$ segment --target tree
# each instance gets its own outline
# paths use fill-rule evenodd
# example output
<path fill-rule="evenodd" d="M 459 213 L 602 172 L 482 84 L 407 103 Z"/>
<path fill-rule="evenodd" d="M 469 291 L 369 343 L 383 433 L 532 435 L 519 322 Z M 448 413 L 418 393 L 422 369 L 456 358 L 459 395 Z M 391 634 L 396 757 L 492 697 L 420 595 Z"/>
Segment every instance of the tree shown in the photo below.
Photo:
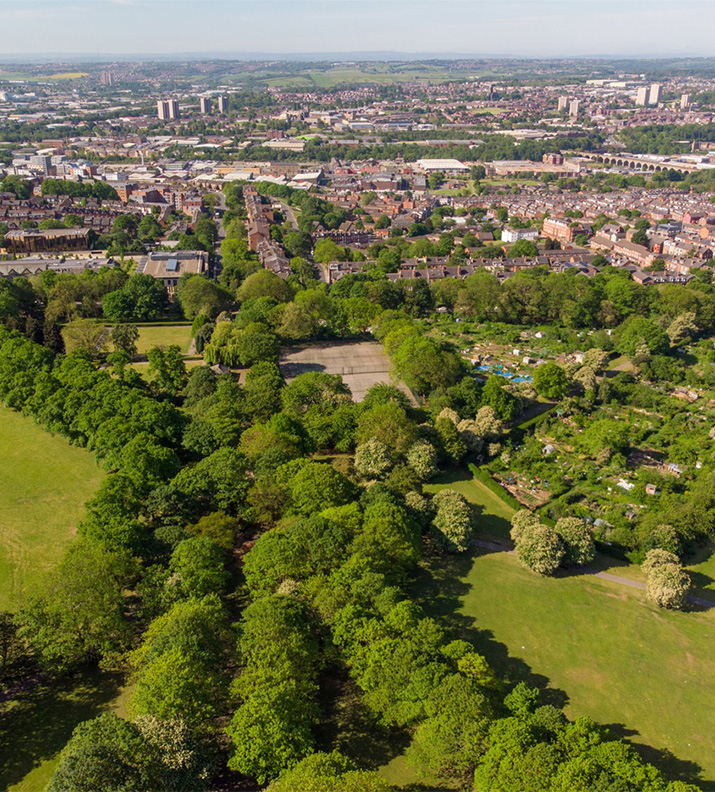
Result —
<path fill-rule="evenodd" d="M 228 763 L 229 767 L 241 773 L 255 778 L 259 784 L 264 784 L 280 775 L 282 771 L 295 765 L 313 751 L 314 741 L 311 728 L 319 719 L 319 711 L 312 699 L 313 686 L 293 679 L 279 679 L 270 685 L 264 685 L 254 692 L 235 713 L 226 731 L 234 743 L 234 749 Z"/>
<path fill-rule="evenodd" d="M 557 533 L 546 525 L 537 523 L 528 525 L 522 529 L 512 530 L 512 538 L 515 543 L 516 554 L 523 565 L 542 575 L 550 575 L 554 573 L 562 561 L 565 552 L 563 544 Z"/>
<path fill-rule="evenodd" d="M 592 532 L 584 520 L 574 517 L 565 517 L 558 520 L 555 527 L 555 531 L 563 543 L 565 552 L 562 561 L 565 566 L 583 566 L 591 562 L 595 556 L 595 544 Z"/>
<path fill-rule="evenodd" d="M 196 536 L 179 542 L 173 552 L 168 566 L 172 573 L 171 584 L 173 592 L 185 598 L 192 597 L 199 599 L 209 594 L 223 594 L 227 581 L 227 574 L 224 568 L 224 551 L 207 536 Z"/>
<path fill-rule="evenodd" d="M 215 221 L 206 214 L 202 213 L 199 217 L 194 228 L 194 235 L 204 250 L 211 252 L 213 251 L 218 237 L 218 230 Z"/>
<path fill-rule="evenodd" d="M 224 712 L 228 688 L 228 679 L 222 668 L 229 637 L 226 615 L 217 597 L 210 596 L 200 600 L 190 599 L 175 604 L 170 611 L 154 620 L 150 625 L 139 647 L 130 654 L 130 663 L 135 671 L 135 687 L 129 705 L 133 717 L 150 716 L 163 720 L 181 718 L 192 728 L 200 730 L 208 728 L 214 718 Z"/>
<path fill-rule="evenodd" d="M 108 336 L 107 329 L 90 319 L 76 319 L 66 325 L 63 332 L 67 351 L 79 350 L 85 352 L 93 358 L 104 350 Z"/>
<path fill-rule="evenodd" d="M 506 388 L 506 379 L 497 375 L 489 377 L 482 391 L 482 405 L 491 407 L 497 418 L 503 421 L 508 421 L 515 417 L 520 411 L 520 404 L 518 398 Z M 479 413 L 476 420 L 479 424 Z"/>
<path fill-rule="evenodd" d="M 433 339 L 414 334 L 406 337 L 399 346 L 395 354 L 391 356 L 396 373 L 409 387 L 421 394 L 426 394 L 438 387 L 448 387 L 456 382 L 460 369 L 460 362 L 453 353 L 442 349 Z"/>
<path fill-rule="evenodd" d="M 509 257 L 534 257 L 539 255 L 538 247 L 533 241 L 522 239 L 516 242 L 509 250 Z"/>
<path fill-rule="evenodd" d="M 606 367 L 608 363 L 609 357 L 608 353 L 601 349 L 595 347 L 588 350 L 584 353 L 583 366 L 591 369 L 595 373 L 597 374 L 603 371 Z"/>
<path fill-rule="evenodd" d="M 135 571 L 131 557 L 125 552 L 112 551 L 97 543 L 79 539 L 71 545 L 58 566 L 43 581 L 41 586 L 29 596 L 25 605 L 18 615 L 19 635 L 34 647 L 43 666 L 54 671 L 63 671 L 87 661 L 110 656 L 126 647 L 132 631 L 126 617 L 128 606 L 125 591 Z"/>
<path fill-rule="evenodd" d="M 393 457 L 404 454 L 416 440 L 416 429 L 414 423 L 409 418 L 403 408 L 395 402 L 390 401 L 381 404 L 377 404 L 363 411 L 359 416 L 356 436 L 359 444 L 366 443 L 369 439 L 374 438 L 378 440 L 388 448 Z"/>
<path fill-rule="evenodd" d="M 196 524 L 186 526 L 186 531 L 195 536 L 208 538 L 216 545 L 226 552 L 230 552 L 234 547 L 237 535 L 241 528 L 241 522 L 236 518 L 226 514 L 220 510 L 201 517 Z"/>
<path fill-rule="evenodd" d="M 112 327 L 110 338 L 115 350 L 122 350 L 130 357 L 137 355 L 137 343 L 139 336 L 139 330 L 135 324 L 117 324 Z"/>
<path fill-rule="evenodd" d="M 381 214 L 377 219 L 374 224 L 374 229 L 383 229 L 388 228 L 391 224 L 391 219 L 385 214 Z"/>
<path fill-rule="evenodd" d="M 290 302 L 293 297 L 293 291 L 287 283 L 269 270 L 261 269 L 247 277 L 238 290 L 237 296 L 241 302 L 262 297 L 269 297 L 281 302 Z"/>
<path fill-rule="evenodd" d="M 11 192 L 20 200 L 28 200 L 32 194 L 32 183 L 15 175 L 8 175 L 3 180 L 0 186 L 3 192 Z"/>
<path fill-rule="evenodd" d="M 425 481 L 430 479 L 437 472 L 438 468 L 437 464 L 438 458 L 437 452 L 433 445 L 426 441 L 418 441 L 409 448 L 406 457 L 407 463 L 421 480 Z"/>
<path fill-rule="evenodd" d="M 253 365 L 246 374 L 244 388 L 247 409 L 255 420 L 267 420 L 274 413 L 280 411 L 281 401 L 281 391 L 285 383 L 276 363 L 265 361 Z"/>
<path fill-rule="evenodd" d="M 646 575 L 646 595 L 649 601 L 658 606 L 671 609 L 682 609 L 685 604 L 690 586 L 690 578 L 688 574 L 682 567 L 677 556 L 665 550 L 653 549 L 648 551 L 642 567 Z"/>
<path fill-rule="evenodd" d="M 152 718 L 139 718 L 135 723 L 122 720 L 112 713 L 104 713 L 97 718 L 84 722 L 77 726 L 61 754 L 58 766 L 50 782 L 47 792 L 115 792 L 120 789 L 130 792 L 139 792 L 149 789 L 159 792 L 198 792 L 207 788 L 212 769 L 211 759 L 201 743 L 180 720 L 162 721 Z"/>
<path fill-rule="evenodd" d="M 446 552 L 463 552 L 468 549 L 472 533 L 472 520 L 471 509 L 463 496 L 451 489 L 443 489 L 434 496 L 432 500 L 436 513 L 432 523 L 430 535 L 435 546 Z"/>
<path fill-rule="evenodd" d="M 535 369 L 533 380 L 533 384 L 537 392 L 541 395 L 551 399 L 562 399 L 568 392 L 570 385 L 566 372 L 561 367 L 554 363 L 545 363 Z"/>
<path fill-rule="evenodd" d="M 105 294 L 102 301 L 104 317 L 111 321 L 153 321 L 159 318 L 165 310 L 168 303 L 168 297 L 166 289 L 161 281 L 147 274 L 134 274 L 121 289 Z"/>
<path fill-rule="evenodd" d="M 351 760 L 334 750 L 331 754 L 319 752 L 311 754 L 283 773 L 269 785 L 266 792 L 294 792 L 299 789 L 303 792 L 393 792 L 394 788 L 383 779 L 377 771 L 358 770 Z"/>
<path fill-rule="evenodd" d="M 697 333 L 699 329 L 696 323 L 696 316 L 694 312 L 687 312 L 678 316 L 671 322 L 666 331 L 671 342 L 676 345 L 679 345 L 689 341 Z"/>
<path fill-rule="evenodd" d="M 354 461 L 355 469 L 362 478 L 369 479 L 376 479 L 384 477 L 393 466 L 388 447 L 377 438 L 373 437 L 356 447 Z"/>
<path fill-rule="evenodd" d="M 254 322 L 247 325 L 240 333 L 237 344 L 239 356 L 242 366 L 252 366 L 263 362 L 272 363 L 276 362 L 280 343 L 277 336 L 264 324 L 258 322 Z"/>
<path fill-rule="evenodd" d="M 646 230 L 638 230 L 631 236 L 631 241 L 635 244 L 643 246 L 648 246 L 648 236 Z"/>
<path fill-rule="evenodd" d="M 471 786 L 475 766 L 484 749 L 484 744 L 492 715 L 491 708 L 482 688 L 476 680 L 460 674 L 451 674 L 439 682 L 429 693 L 426 708 L 426 718 L 417 728 L 412 743 L 408 749 L 408 762 L 440 778 L 448 779 L 461 788 Z"/>
<path fill-rule="evenodd" d="M 335 506 L 340 506 L 350 501 L 355 494 L 355 487 L 349 480 L 327 463 L 305 462 L 288 481 L 293 504 L 297 511 L 307 514 Z"/>
<path fill-rule="evenodd" d="M 198 275 L 193 275 L 189 277 L 183 276 L 179 281 L 177 292 L 178 299 L 186 318 L 192 320 L 200 314 L 214 318 L 222 312 L 230 309 L 233 305 L 233 298 L 230 293 L 205 277 Z"/>
<path fill-rule="evenodd" d="M 188 377 L 185 363 L 182 357 L 181 350 L 178 345 L 171 345 L 165 348 L 156 346 L 150 349 L 147 355 L 149 363 L 149 373 L 153 383 L 157 388 L 175 396 L 182 390 L 186 383 Z"/>
<path fill-rule="evenodd" d="M 630 357 L 635 356 L 639 344 L 643 343 L 650 352 L 655 355 L 667 354 L 670 347 L 668 336 L 660 327 L 650 320 L 640 316 L 632 316 L 618 328 L 617 334 L 618 338 L 617 343 L 618 351 Z"/>
<path fill-rule="evenodd" d="M 399 506 L 390 496 L 382 494 L 365 508 L 363 524 L 363 532 L 356 537 L 355 550 L 358 554 L 372 560 L 377 567 L 394 575 L 395 567 L 405 569 L 419 558 L 421 540 L 418 527 L 409 520 L 405 509 Z"/>
<path fill-rule="evenodd" d="M 457 464 L 464 457 L 467 451 L 467 446 L 455 424 L 449 417 L 439 417 L 435 423 L 435 429 L 444 453 L 450 462 Z"/>

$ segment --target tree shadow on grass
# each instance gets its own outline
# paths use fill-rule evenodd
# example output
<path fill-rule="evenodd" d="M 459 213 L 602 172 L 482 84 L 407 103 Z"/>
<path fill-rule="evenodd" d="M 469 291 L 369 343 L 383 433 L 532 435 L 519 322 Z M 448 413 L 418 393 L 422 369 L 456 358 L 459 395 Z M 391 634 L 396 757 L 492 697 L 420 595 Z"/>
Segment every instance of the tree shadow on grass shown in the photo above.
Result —
<path fill-rule="evenodd" d="M 124 680 L 121 674 L 104 673 L 91 669 L 82 673 L 38 684 L 26 690 L 0 707 L 0 789 L 6 789 L 22 780 L 28 773 L 43 762 L 52 758 L 65 746 L 76 726 L 83 721 L 97 717 L 115 699 Z"/>
<path fill-rule="evenodd" d="M 329 752 L 337 750 L 356 761 L 359 766 L 371 769 L 376 769 L 387 764 L 394 758 L 404 753 L 411 740 L 411 736 L 407 730 L 389 729 L 381 725 L 371 714 L 364 703 L 359 688 L 343 669 L 332 667 L 321 681 L 319 698 L 323 717 L 321 722 L 315 730 L 317 750 Z"/>
<path fill-rule="evenodd" d="M 653 765 L 670 780 L 679 780 L 691 784 L 702 772 L 702 767 L 694 761 L 680 759 L 667 749 L 660 749 L 641 743 L 634 739 L 639 732 L 620 723 L 603 724 L 608 731 L 610 739 L 621 739 L 629 742 L 645 762 Z M 703 791 L 715 789 L 714 782 L 699 782 L 699 785 Z"/>
<path fill-rule="evenodd" d="M 491 630 L 480 629 L 472 618 L 461 612 L 462 601 L 472 586 L 464 580 L 471 569 L 474 559 L 474 552 L 451 556 L 432 556 L 423 561 L 412 585 L 412 596 L 424 609 L 428 615 L 440 619 L 454 638 L 465 640 L 474 645 L 476 651 L 484 656 L 497 675 L 510 685 L 523 681 L 529 686 L 539 688 L 541 692 L 541 703 L 563 708 L 569 701 L 566 691 L 549 686 L 549 679 L 545 676 L 534 672 L 523 659 L 511 655 L 508 647 L 495 639 Z M 479 554 L 500 551 L 480 550 Z"/>

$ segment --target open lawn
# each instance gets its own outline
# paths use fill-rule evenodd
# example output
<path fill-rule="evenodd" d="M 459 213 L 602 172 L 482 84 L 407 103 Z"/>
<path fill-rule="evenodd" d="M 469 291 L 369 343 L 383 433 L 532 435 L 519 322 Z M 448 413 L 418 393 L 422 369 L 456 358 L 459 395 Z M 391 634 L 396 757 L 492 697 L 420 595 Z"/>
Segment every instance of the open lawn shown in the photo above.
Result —
<path fill-rule="evenodd" d="M 59 753 L 79 723 L 93 718 L 105 711 L 114 711 L 119 716 L 124 716 L 129 692 L 121 675 L 89 669 L 80 675 L 39 683 L 22 692 L 10 701 L 0 704 L 0 789 L 10 792 L 44 792 L 59 760 Z"/>
<path fill-rule="evenodd" d="M 649 606 L 642 591 L 588 575 L 563 573 L 553 578 L 543 578 L 522 567 L 513 554 L 480 550 L 471 555 L 428 559 L 418 575 L 413 592 L 431 615 L 442 616 L 457 634 L 473 642 L 500 675 L 513 682 L 522 680 L 545 689 L 545 700 L 564 706 L 569 718 L 585 714 L 611 727 L 614 735 L 628 737 L 646 757 L 672 777 L 699 778 L 704 790 L 715 790 L 715 752 L 710 735 L 715 727 L 715 662 L 711 648 L 711 632 L 715 626 L 715 611 L 669 612 Z M 449 486 L 461 492 L 477 507 L 479 532 L 506 539 L 511 510 L 480 482 L 470 480 L 466 471 L 443 476 L 426 489 L 433 491 Z M 708 550 L 690 566 L 696 586 L 711 598 L 715 563 Z M 640 568 L 599 555 L 592 566 L 624 577 L 642 579 Z M 412 780 L 398 757 L 385 769 L 407 780 Z"/>
<path fill-rule="evenodd" d="M 139 326 L 139 338 L 137 344 L 137 349 L 139 354 L 146 354 L 148 350 L 156 346 L 161 346 L 178 345 L 181 349 L 182 353 L 187 353 L 191 340 L 191 325 L 148 325 L 144 326 Z"/>
<path fill-rule="evenodd" d="M 27 417 L 5 407 L 0 408 L 0 609 L 14 609 L 23 588 L 39 573 L 55 564 L 74 535 L 77 524 L 84 512 L 84 504 L 96 491 L 104 475 L 89 452 L 69 445 L 63 437 L 51 435 Z"/>

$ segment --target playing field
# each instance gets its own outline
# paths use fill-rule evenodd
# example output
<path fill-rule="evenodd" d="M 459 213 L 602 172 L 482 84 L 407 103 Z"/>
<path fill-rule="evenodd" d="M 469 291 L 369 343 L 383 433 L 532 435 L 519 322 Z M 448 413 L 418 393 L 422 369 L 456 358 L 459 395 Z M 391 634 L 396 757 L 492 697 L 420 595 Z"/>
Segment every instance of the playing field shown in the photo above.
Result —
<path fill-rule="evenodd" d="M 715 628 L 715 611 L 670 612 L 649 606 L 642 591 L 590 575 L 562 573 L 553 578 L 543 578 L 522 567 L 513 554 L 480 550 L 468 556 L 444 557 L 424 564 L 412 591 L 430 613 L 444 618 L 458 634 L 473 642 L 501 676 L 513 682 L 523 679 L 546 690 L 546 699 L 563 706 L 570 718 L 585 714 L 612 727 L 613 734 L 630 738 L 646 758 L 672 777 L 698 778 L 705 790 L 715 790 L 715 748 L 710 737 L 715 726 L 715 663 L 710 632 Z M 446 475 L 428 487 L 431 491 L 449 486 L 463 493 L 476 506 L 479 531 L 504 539 L 511 511 L 493 492 L 464 473 Z M 711 557 L 692 567 L 699 589 L 707 594 L 715 565 Z M 609 571 L 623 577 L 640 577 L 639 567 L 620 566 Z M 600 568 L 614 562 L 601 555 L 593 566 Z"/>
<path fill-rule="evenodd" d="M 381 345 L 373 341 L 347 343 L 334 342 L 315 343 L 300 347 L 286 347 L 281 350 L 279 361 L 280 370 L 288 382 L 300 374 L 315 371 L 341 375 L 344 381 L 350 388 L 356 402 L 362 401 L 368 389 L 377 382 L 398 385 L 414 403 L 414 398 L 405 386 L 391 378 L 389 361 Z"/>
<path fill-rule="evenodd" d="M 24 587 L 39 573 L 55 564 L 75 533 L 77 524 L 84 512 L 84 504 L 96 491 L 104 474 L 96 464 L 93 455 L 83 449 L 71 446 L 64 437 L 50 435 L 29 418 L 7 408 L 0 406 L 0 609 L 14 609 Z"/>
<path fill-rule="evenodd" d="M 148 350 L 156 346 L 161 346 L 166 347 L 170 345 L 178 345 L 183 353 L 187 353 L 191 339 L 191 325 L 153 325 L 151 326 L 139 326 L 139 338 L 137 344 L 137 350 L 139 354 L 146 354 Z"/>

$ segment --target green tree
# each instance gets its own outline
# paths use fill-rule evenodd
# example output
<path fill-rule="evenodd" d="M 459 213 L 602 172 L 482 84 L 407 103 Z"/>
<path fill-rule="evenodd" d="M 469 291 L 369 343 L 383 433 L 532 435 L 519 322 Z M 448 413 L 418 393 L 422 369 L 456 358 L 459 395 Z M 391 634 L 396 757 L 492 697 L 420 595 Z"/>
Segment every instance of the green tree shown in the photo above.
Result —
<path fill-rule="evenodd" d="M 283 773 L 269 785 L 267 792 L 294 792 L 299 789 L 303 792 L 394 792 L 394 788 L 383 779 L 377 771 L 358 770 L 352 761 L 335 751 L 329 754 L 320 752 L 311 754 Z"/>
<path fill-rule="evenodd" d="M 42 665 L 53 671 L 62 671 L 85 662 L 111 656 L 127 647 L 131 632 L 127 618 L 128 604 L 125 591 L 136 570 L 129 554 L 109 550 L 99 544 L 85 540 L 78 540 L 71 545 L 57 568 L 49 574 L 35 592 L 31 593 L 18 615 L 19 635 L 35 649 Z"/>
<path fill-rule="evenodd" d="M 222 594 L 226 586 L 228 576 L 224 568 L 224 552 L 216 543 L 206 536 L 196 536 L 179 542 L 172 554 L 168 567 L 172 573 L 171 584 L 173 593 L 186 598 L 191 597 L 198 599 L 210 594 Z"/>
<path fill-rule="evenodd" d="M 228 763 L 230 768 L 256 779 L 259 784 L 264 784 L 280 775 L 282 771 L 293 766 L 313 751 L 314 741 L 311 728 L 319 719 L 318 707 L 312 702 L 313 686 L 293 679 L 284 679 L 259 687 L 235 713 L 227 730 L 235 746 Z"/>
<path fill-rule="evenodd" d="M 561 399 L 567 394 L 570 387 L 570 383 L 565 371 L 561 367 L 554 363 L 545 363 L 535 369 L 533 380 L 534 387 L 539 394 L 550 399 Z"/>
<path fill-rule="evenodd" d="M 698 333 L 698 327 L 696 323 L 696 314 L 693 312 L 687 312 L 676 317 L 667 328 L 666 332 L 671 342 L 676 345 L 679 345 L 690 341 L 692 337 Z"/>
<path fill-rule="evenodd" d="M 668 336 L 660 327 L 650 320 L 640 316 L 632 316 L 618 328 L 617 335 L 618 351 L 630 357 L 635 357 L 639 344 L 644 344 L 651 353 L 657 355 L 667 354 L 670 347 Z"/>
<path fill-rule="evenodd" d="M 383 229 L 387 228 L 391 225 L 391 221 L 389 217 L 385 214 L 381 214 L 375 221 L 374 226 L 375 229 Z"/>
<path fill-rule="evenodd" d="M 224 311 L 230 310 L 233 305 L 233 299 L 230 293 L 213 282 L 199 275 L 194 275 L 187 278 L 183 277 L 179 280 L 177 294 L 179 302 L 186 318 L 192 320 L 200 314 L 214 318 Z"/>
<path fill-rule="evenodd" d="M 237 536 L 241 529 L 241 521 L 221 511 L 217 511 L 203 516 L 195 524 L 186 526 L 187 532 L 195 536 L 209 539 L 224 551 L 229 552 L 233 549 Z"/>
<path fill-rule="evenodd" d="M 523 239 L 518 241 L 509 248 L 509 257 L 534 257 L 539 255 L 538 247 L 534 242 Z"/>
<path fill-rule="evenodd" d="M 293 296 L 293 291 L 287 283 L 269 270 L 263 269 L 248 276 L 239 288 L 237 296 L 241 302 L 251 299 L 255 299 L 263 297 L 269 297 L 281 302 L 288 302 L 292 300 Z"/>
<path fill-rule="evenodd" d="M 207 789 L 213 768 L 211 759 L 200 741 L 178 720 L 162 721 L 152 718 L 141 718 L 134 722 L 124 721 L 112 713 L 104 713 L 98 717 L 82 723 L 76 727 L 61 756 L 48 788 L 49 792 L 115 792 L 120 789 L 130 792 L 139 792 L 149 789 L 159 792 L 197 792 Z"/>
<path fill-rule="evenodd" d="M 130 656 L 130 662 L 135 671 L 135 687 L 129 705 L 133 717 L 152 716 L 163 720 L 175 718 L 183 719 L 190 727 L 201 730 L 209 727 L 213 719 L 224 712 L 228 690 L 228 679 L 223 669 L 229 636 L 227 618 L 217 598 L 212 596 L 199 601 L 192 599 L 177 603 L 171 610 L 151 623 L 140 645 Z"/>
<path fill-rule="evenodd" d="M 186 384 L 188 376 L 185 363 L 179 345 L 170 345 L 166 348 L 158 347 L 151 348 L 147 355 L 149 363 L 149 375 L 157 388 L 175 396 L 179 394 Z"/>
<path fill-rule="evenodd" d="M 112 327 L 110 335 L 111 342 L 115 350 L 121 350 L 131 357 L 137 355 L 137 342 L 139 338 L 139 330 L 135 324 L 117 324 Z"/>
<path fill-rule="evenodd" d="M 311 462 L 305 462 L 288 481 L 292 502 L 297 511 L 308 514 L 314 511 L 342 505 L 350 501 L 355 495 L 355 487 L 349 480 L 327 463 Z"/>

